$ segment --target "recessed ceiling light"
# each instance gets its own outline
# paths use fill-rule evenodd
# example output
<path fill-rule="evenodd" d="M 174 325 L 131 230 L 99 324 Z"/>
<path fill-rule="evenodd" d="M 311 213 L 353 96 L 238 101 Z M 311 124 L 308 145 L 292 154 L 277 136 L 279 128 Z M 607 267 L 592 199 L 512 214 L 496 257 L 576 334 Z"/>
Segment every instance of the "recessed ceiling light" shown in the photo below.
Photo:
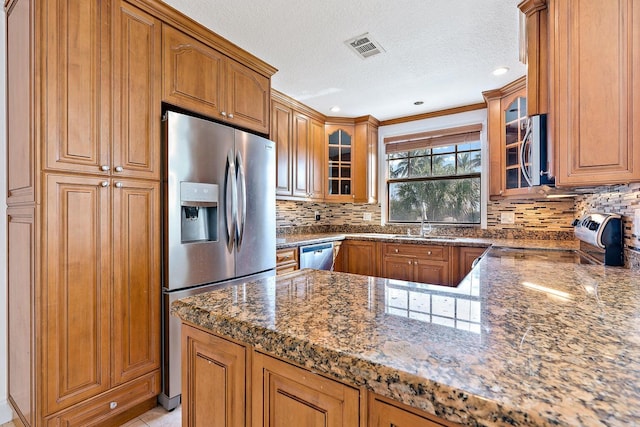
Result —
<path fill-rule="evenodd" d="M 330 111 L 336 113 L 334 112 L 338 112 L 340 111 L 340 107 L 338 106 L 334 106 L 330 108 Z"/>
<path fill-rule="evenodd" d="M 509 71 L 509 68 L 507 67 L 501 67 L 496 69 L 491 73 L 495 76 L 497 76 L 505 74 Z"/>
<path fill-rule="evenodd" d="M 424 104 L 424 102 L 422 101 L 417 101 L 413 103 L 415 104 L 414 105 L 418 106 Z"/>

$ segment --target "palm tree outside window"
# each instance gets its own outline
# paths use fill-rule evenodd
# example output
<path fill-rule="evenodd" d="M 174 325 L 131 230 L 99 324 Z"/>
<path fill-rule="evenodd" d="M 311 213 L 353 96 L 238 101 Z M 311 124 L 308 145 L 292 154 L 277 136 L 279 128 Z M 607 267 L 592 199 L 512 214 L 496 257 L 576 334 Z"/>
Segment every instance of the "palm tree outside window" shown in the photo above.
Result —
<path fill-rule="evenodd" d="M 422 201 L 426 203 L 426 220 L 433 223 L 480 224 L 481 215 L 481 148 L 480 135 L 481 125 L 472 125 L 456 128 L 425 132 L 418 134 L 385 139 L 387 170 L 388 219 L 390 223 L 409 223 L 420 222 Z"/>

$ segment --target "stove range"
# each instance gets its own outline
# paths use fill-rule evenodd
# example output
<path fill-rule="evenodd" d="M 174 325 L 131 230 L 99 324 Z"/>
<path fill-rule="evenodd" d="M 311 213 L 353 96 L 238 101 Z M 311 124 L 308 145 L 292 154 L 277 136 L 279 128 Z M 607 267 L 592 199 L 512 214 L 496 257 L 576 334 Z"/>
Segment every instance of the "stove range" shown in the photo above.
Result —
<path fill-rule="evenodd" d="M 580 250 L 539 249 L 517 248 L 492 248 L 486 255 L 490 257 L 521 259 L 559 263 L 592 264 L 614 266 L 620 266 L 624 265 L 623 249 L 622 220 L 621 216 L 616 214 L 589 213 L 573 221 L 575 237 L 580 241 Z"/>
<path fill-rule="evenodd" d="M 594 259 L 596 263 L 611 266 L 624 266 L 623 234 L 622 227 L 622 220 L 621 216 L 617 214 L 595 213 L 590 213 L 584 215 L 573 222 L 575 236 L 580 242 L 580 251 L 586 256 Z"/>

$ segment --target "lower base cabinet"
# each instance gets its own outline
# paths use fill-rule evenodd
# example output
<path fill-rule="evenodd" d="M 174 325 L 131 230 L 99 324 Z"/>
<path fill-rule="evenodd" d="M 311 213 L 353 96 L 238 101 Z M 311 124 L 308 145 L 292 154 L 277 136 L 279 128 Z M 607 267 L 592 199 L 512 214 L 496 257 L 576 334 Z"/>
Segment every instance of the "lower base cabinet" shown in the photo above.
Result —
<path fill-rule="evenodd" d="M 245 427 L 245 411 L 246 347 L 183 324 L 182 333 L 183 362 L 182 367 L 182 422 L 183 426 L 202 427 Z"/>
<path fill-rule="evenodd" d="M 345 240 L 341 244 L 335 266 L 336 271 L 373 276 L 378 276 L 378 244 L 374 241 Z"/>
<path fill-rule="evenodd" d="M 369 418 L 368 427 L 433 427 L 454 426 L 455 424 L 442 421 L 438 421 L 436 417 L 431 418 L 415 410 L 402 408 L 370 392 L 369 399 Z"/>
<path fill-rule="evenodd" d="M 375 394 L 364 389 L 353 387 L 311 372 L 255 350 L 251 346 L 233 342 L 184 323 L 182 329 L 183 360 L 182 383 L 182 424 L 186 427 L 292 427 L 412 427 L 457 426 L 452 423 Z"/>
<path fill-rule="evenodd" d="M 282 426 L 317 427 L 360 427 L 360 390 L 323 377 L 258 352 L 254 352 L 252 373 L 253 427 L 278 427 Z"/>

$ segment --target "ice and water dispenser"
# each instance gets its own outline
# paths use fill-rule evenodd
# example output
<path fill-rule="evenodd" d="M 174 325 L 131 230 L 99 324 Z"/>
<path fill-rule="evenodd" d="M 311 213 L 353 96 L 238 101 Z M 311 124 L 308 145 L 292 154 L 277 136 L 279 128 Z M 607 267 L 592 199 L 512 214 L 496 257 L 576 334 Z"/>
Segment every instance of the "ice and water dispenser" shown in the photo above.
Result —
<path fill-rule="evenodd" d="M 193 243 L 201 241 L 218 241 L 218 185 L 214 184 L 187 182 L 180 182 L 180 189 L 181 217 L 181 243 Z"/>

